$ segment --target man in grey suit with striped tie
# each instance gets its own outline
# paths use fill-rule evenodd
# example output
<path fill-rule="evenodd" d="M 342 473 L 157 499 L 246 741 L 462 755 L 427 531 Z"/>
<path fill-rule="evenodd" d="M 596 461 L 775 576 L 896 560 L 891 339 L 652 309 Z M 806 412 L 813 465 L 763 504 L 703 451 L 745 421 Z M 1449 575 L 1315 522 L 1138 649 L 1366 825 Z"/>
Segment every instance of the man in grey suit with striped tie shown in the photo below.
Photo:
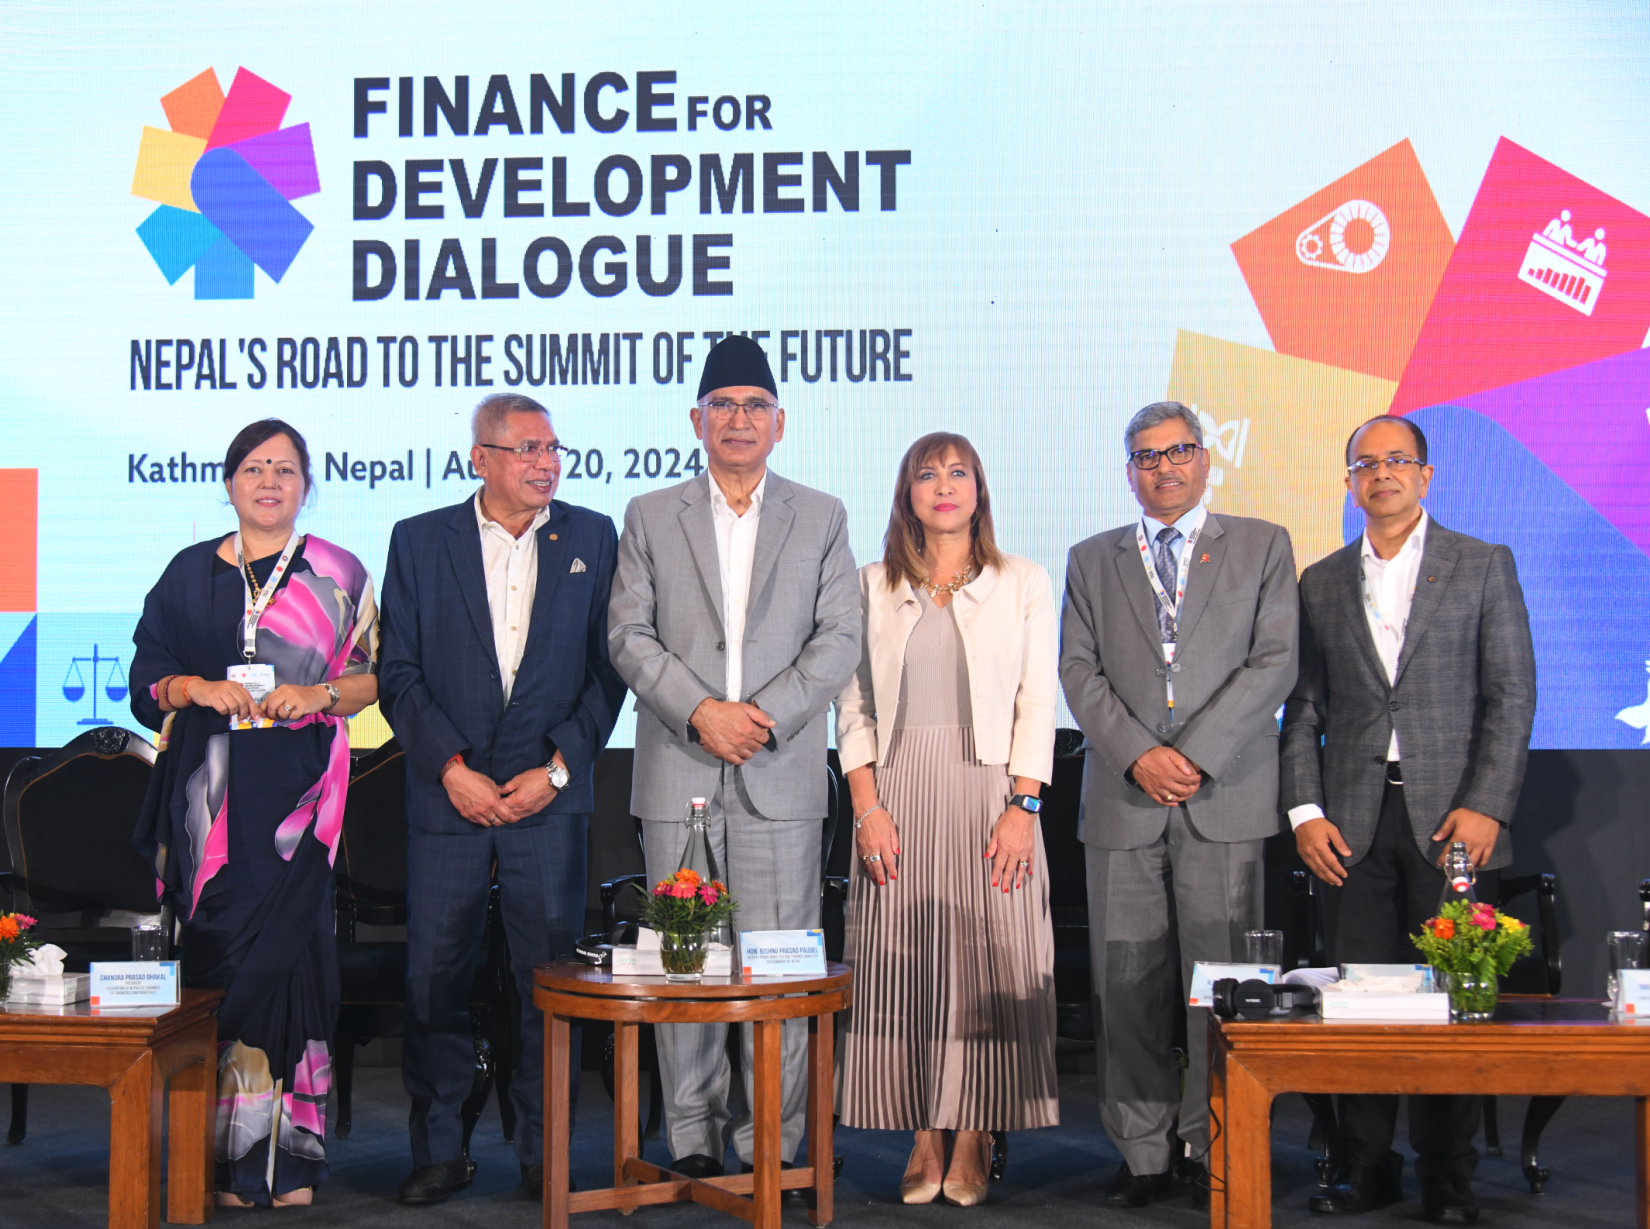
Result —
<path fill-rule="evenodd" d="M 1242 960 L 1242 933 L 1262 924 L 1262 845 L 1277 829 L 1278 733 L 1275 715 L 1296 678 L 1298 614 L 1295 565 L 1287 531 L 1265 521 L 1210 513 L 1203 505 L 1209 462 L 1197 413 L 1176 401 L 1142 408 L 1125 428 L 1126 475 L 1144 514 L 1139 520 L 1085 540 L 1070 551 L 1062 626 L 1061 675 L 1067 701 L 1087 737 L 1079 835 L 1086 848 L 1090 939 L 1102 1121 L 1125 1161 L 1106 1191 L 1109 1202 L 1141 1207 L 1167 1192 L 1178 1137 L 1190 1148 L 1194 1201 L 1207 1194 L 1202 1158 L 1209 1146 L 1205 1012 L 1176 999 L 1177 981 L 1190 985 L 1194 962 Z M 1188 1063 L 1183 1082 L 1169 1040 L 1181 1020 L 1187 1029 Z"/>
<path fill-rule="evenodd" d="M 827 812 L 826 727 L 829 705 L 859 665 L 861 633 L 860 592 L 841 501 L 772 473 L 766 460 L 784 432 L 785 417 L 766 355 L 750 338 L 730 334 L 708 354 L 691 420 L 707 456 L 709 474 L 632 499 L 626 512 L 609 610 L 609 642 L 614 665 L 638 697 L 631 811 L 643 821 L 647 874 L 653 883 L 675 871 L 682 857 L 688 801 L 697 795 L 710 800 L 711 847 L 738 903 L 735 931 L 815 928 L 819 926 L 823 820 Z M 720 1176 L 730 1125 L 735 1151 L 748 1170 L 753 1160 L 753 1128 L 748 1110 L 735 1124 L 728 1103 L 730 1076 L 723 1025 L 682 1024 L 657 1029 L 667 1134 L 675 1171 L 693 1177 Z M 805 1129 L 806 1021 L 787 1021 L 782 1034 L 781 1161 L 790 1164 Z M 752 1103 L 753 1036 L 746 1024 L 741 1037 L 747 1108 Z"/>

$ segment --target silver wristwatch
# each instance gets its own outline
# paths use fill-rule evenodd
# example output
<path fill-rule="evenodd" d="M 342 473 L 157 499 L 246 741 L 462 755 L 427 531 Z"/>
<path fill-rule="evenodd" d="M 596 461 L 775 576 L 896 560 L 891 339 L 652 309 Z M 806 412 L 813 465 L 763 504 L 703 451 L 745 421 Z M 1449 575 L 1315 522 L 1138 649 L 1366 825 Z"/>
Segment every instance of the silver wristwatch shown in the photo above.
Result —
<path fill-rule="evenodd" d="M 559 792 L 565 789 L 570 780 L 570 773 L 564 766 L 553 760 L 546 764 L 546 768 L 550 785 Z"/>
<path fill-rule="evenodd" d="M 340 699 L 340 694 L 335 685 L 330 682 L 323 682 L 321 685 L 328 694 L 330 698 L 328 703 L 323 710 L 329 712 L 336 706 Z"/>

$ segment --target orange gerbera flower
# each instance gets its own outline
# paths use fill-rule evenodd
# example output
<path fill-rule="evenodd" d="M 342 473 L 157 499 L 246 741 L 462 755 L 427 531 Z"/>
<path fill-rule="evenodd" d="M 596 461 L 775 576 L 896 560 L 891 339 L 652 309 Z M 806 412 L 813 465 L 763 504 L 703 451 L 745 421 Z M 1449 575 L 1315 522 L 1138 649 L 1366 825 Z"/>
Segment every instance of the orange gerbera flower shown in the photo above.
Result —
<path fill-rule="evenodd" d="M 1455 934 L 1455 922 L 1448 918 L 1440 917 L 1433 920 L 1432 925 L 1433 934 L 1436 938 L 1445 940 L 1453 938 Z"/>
<path fill-rule="evenodd" d="M 15 917 L 11 915 L 0 916 L 0 940 L 9 941 L 17 939 L 21 933 L 21 929 Z"/>
<path fill-rule="evenodd" d="M 691 868 L 681 868 L 675 876 L 678 883 L 696 887 L 701 883 L 701 876 Z"/>

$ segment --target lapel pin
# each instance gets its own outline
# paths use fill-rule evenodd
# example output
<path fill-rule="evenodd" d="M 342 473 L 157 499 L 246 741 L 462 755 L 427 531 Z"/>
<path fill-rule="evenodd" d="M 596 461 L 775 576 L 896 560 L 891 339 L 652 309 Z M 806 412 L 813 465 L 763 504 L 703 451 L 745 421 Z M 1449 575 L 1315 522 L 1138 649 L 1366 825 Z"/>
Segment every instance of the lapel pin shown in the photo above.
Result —
<path fill-rule="evenodd" d="M 1203 553 L 1200 558 L 1200 562 L 1205 563 L 1210 562 L 1210 557 L 1207 553 Z"/>
<path fill-rule="evenodd" d="M 1429 576 L 1428 579 L 1429 583 L 1436 582 L 1437 578 L 1436 576 Z"/>
<path fill-rule="evenodd" d="M 549 536 L 549 540 L 554 541 L 558 540 L 558 535 L 555 533 L 551 533 Z"/>

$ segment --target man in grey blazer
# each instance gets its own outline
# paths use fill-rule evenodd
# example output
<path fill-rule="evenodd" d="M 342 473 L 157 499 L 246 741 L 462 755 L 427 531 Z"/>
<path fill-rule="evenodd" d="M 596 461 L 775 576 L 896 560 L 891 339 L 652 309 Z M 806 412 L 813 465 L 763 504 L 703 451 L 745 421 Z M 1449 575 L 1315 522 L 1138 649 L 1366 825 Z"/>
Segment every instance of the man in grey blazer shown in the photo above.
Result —
<path fill-rule="evenodd" d="M 1408 938 L 1436 909 L 1446 881 L 1438 865 L 1450 841 L 1463 841 L 1476 868 L 1478 899 L 1495 902 L 1499 869 L 1513 860 L 1507 828 L 1519 795 L 1536 704 L 1535 665 L 1527 612 L 1510 550 L 1446 530 L 1421 507 L 1432 473 L 1424 434 L 1411 419 L 1381 416 L 1362 425 L 1346 444 L 1347 488 L 1367 519 L 1360 538 L 1305 570 L 1301 578 L 1301 669 L 1286 709 L 1282 735 L 1282 794 L 1298 848 L 1307 865 L 1324 884 L 1323 905 L 1331 961 L 1412 964 L 1419 956 Z M 1410 1133 L 1425 1210 L 1431 1219 L 1464 1224 L 1478 1219 L 1470 1182 L 1478 1155 L 1471 1144 L 1480 1118 L 1478 1097 L 1411 1097 Z M 1399 1200 L 1402 1156 L 1392 1151 L 1398 1096 L 1341 1096 L 1340 1131 L 1352 1168 L 1349 1183 L 1310 1200 L 1315 1213 L 1358 1213 Z"/>
<path fill-rule="evenodd" d="M 647 874 L 655 883 L 680 865 L 690 798 L 710 800 L 712 850 L 739 905 L 735 931 L 819 927 L 828 709 L 860 661 L 861 617 L 856 569 L 841 501 L 772 473 L 766 460 L 785 429 L 768 360 L 754 340 L 731 334 L 709 352 L 691 420 L 707 454 L 708 474 L 633 499 L 626 512 L 609 612 L 609 643 L 614 666 L 639 698 L 631 809 L 643 822 Z M 672 1169 L 693 1177 L 720 1176 L 730 1123 L 736 1152 L 748 1170 L 754 1156 L 750 1113 L 732 1124 L 724 1025 L 673 1025 L 657 1029 Z M 782 1035 L 781 1158 L 789 1165 L 804 1131 L 806 1022 L 788 1021 Z M 746 1104 L 752 1104 L 753 1034 L 749 1025 L 741 1027 Z"/>
<path fill-rule="evenodd" d="M 1070 550 L 1062 622 L 1061 675 L 1066 698 L 1087 738 L 1079 836 L 1086 846 L 1091 954 L 1102 1121 L 1125 1161 L 1106 1192 L 1109 1201 L 1142 1207 L 1169 1187 L 1175 1132 L 1190 1147 L 1195 1201 L 1207 1197 L 1201 1160 L 1208 1147 L 1206 1020 L 1202 1008 L 1186 1016 L 1176 985 L 1190 986 L 1193 962 L 1243 959 L 1242 932 L 1262 925 L 1262 842 L 1277 831 L 1277 711 L 1295 681 L 1298 613 L 1295 564 L 1286 530 L 1258 519 L 1211 515 L 1203 505 L 1209 462 L 1197 413 L 1176 401 L 1142 408 L 1125 429 L 1126 475 L 1144 514 L 1140 520 L 1086 539 Z M 1185 1020 L 1189 1063 L 1183 1082 L 1169 1039 Z"/>

